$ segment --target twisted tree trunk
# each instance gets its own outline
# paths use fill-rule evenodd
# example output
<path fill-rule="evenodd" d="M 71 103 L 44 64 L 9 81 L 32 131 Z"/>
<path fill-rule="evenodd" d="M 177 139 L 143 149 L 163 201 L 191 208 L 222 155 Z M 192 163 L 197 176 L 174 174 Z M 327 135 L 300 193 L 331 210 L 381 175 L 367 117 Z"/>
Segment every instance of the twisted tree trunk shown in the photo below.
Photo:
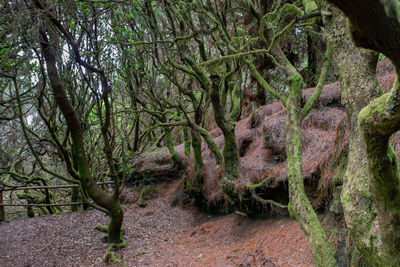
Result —
<path fill-rule="evenodd" d="M 351 119 L 354 132 L 352 138 L 353 143 L 349 165 L 354 163 L 361 162 L 362 173 L 348 169 L 345 181 L 345 186 L 342 196 L 342 201 L 345 209 L 346 219 L 353 237 L 362 254 L 375 266 L 400 266 L 400 178 L 396 156 L 389 142 L 390 136 L 400 128 L 400 86 L 398 78 L 400 67 L 400 9 L 397 1 L 372 0 L 364 1 L 359 0 L 351 1 L 343 1 L 329 0 L 342 10 L 349 19 L 351 34 L 356 45 L 383 53 L 391 59 L 396 69 L 396 77 L 394 85 L 391 91 L 374 100 L 358 114 L 359 131 L 357 131 L 354 116 L 358 113 L 353 110 Z M 375 73 L 371 73 L 374 60 L 365 61 L 368 67 L 361 77 L 359 72 L 354 73 L 360 78 L 350 93 L 346 91 L 346 80 L 351 79 L 348 74 L 344 74 L 343 85 L 348 100 L 353 102 L 363 100 L 364 96 L 370 97 L 378 91 L 378 86 L 374 80 Z M 366 156 L 367 160 L 368 172 L 365 171 L 365 164 L 359 156 Z M 361 107 L 357 102 L 357 106 L 348 104 L 347 106 L 358 111 Z M 362 91 L 358 89 L 362 85 L 367 85 L 371 90 Z M 361 133 L 364 140 L 365 147 L 359 142 Z M 374 208 L 377 213 L 377 221 L 374 222 Z M 380 231 L 373 231 L 376 225 Z M 347 64 L 343 62 L 342 68 Z M 355 64 L 353 59 L 351 64 Z M 375 86 L 375 90 L 370 88 Z M 358 143 L 358 147 L 353 146 Z"/>
<path fill-rule="evenodd" d="M 220 85 L 220 77 L 216 75 L 211 76 L 212 84 L 210 90 L 210 96 L 214 112 L 214 118 L 216 123 L 221 130 L 223 134 L 224 138 L 224 143 L 223 152 L 224 164 L 223 177 L 221 181 L 221 187 L 224 193 L 228 195 L 228 196 L 237 197 L 237 193 L 235 187 L 231 182 L 238 178 L 238 171 L 239 159 L 238 150 L 236 146 L 235 127 L 232 122 L 226 119 L 224 106 L 222 106 L 221 101 L 219 95 Z"/>
<path fill-rule="evenodd" d="M 368 180 L 368 170 L 366 150 L 364 142 L 358 127 L 358 115 L 362 108 L 382 93 L 376 75 L 376 71 L 377 54 L 370 51 L 360 49 L 354 46 L 346 35 L 347 31 L 345 26 L 346 22 L 345 18 L 339 10 L 332 6 L 325 6 L 324 11 L 332 15 L 324 18 L 325 32 L 331 45 L 335 55 L 333 61 L 336 73 L 338 74 L 342 92 L 342 103 L 344 104 L 350 124 L 350 132 L 349 149 L 347 169 L 343 178 L 343 182 L 341 198 L 345 216 L 346 226 L 354 241 L 356 248 L 367 258 L 359 259 L 358 253 L 350 253 L 354 256 L 351 262 L 376 262 L 380 260 L 376 253 L 377 243 L 370 240 L 377 240 L 376 232 L 373 231 L 373 223 L 376 217 L 376 210 L 373 203 Z"/>
<path fill-rule="evenodd" d="M 102 190 L 96 183 L 91 174 L 88 164 L 83 135 L 79 119 L 75 111 L 68 98 L 59 76 L 56 64 L 55 50 L 54 47 L 56 47 L 55 36 L 51 36 L 51 40 L 48 39 L 46 31 L 42 28 L 40 31 L 40 43 L 47 67 L 47 71 L 52 89 L 58 106 L 60 109 L 65 119 L 72 138 L 72 155 L 75 160 L 80 181 L 82 186 L 93 200 L 101 207 L 105 209 L 110 218 L 108 229 L 108 241 L 112 243 L 121 243 L 120 235 L 123 218 L 123 211 L 118 199 L 118 195 L 112 196 Z"/>

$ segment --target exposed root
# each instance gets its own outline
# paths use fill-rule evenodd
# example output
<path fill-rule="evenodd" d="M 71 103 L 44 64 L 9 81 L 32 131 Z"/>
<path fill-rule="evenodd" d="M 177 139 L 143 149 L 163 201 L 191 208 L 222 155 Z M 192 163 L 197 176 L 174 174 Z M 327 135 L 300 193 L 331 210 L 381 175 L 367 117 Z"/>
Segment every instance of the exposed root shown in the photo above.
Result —
<path fill-rule="evenodd" d="M 257 188 L 261 187 L 266 183 L 272 179 L 268 177 L 264 178 L 260 183 L 256 184 L 246 184 L 246 189 L 251 190 L 253 190 Z"/>
<path fill-rule="evenodd" d="M 102 225 L 97 225 L 93 228 L 96 230 L 100 231 L 104 233 L 107 233 L 108 232 L 108 228 L 106 226 Z"/>
<path fill-rule="evenodd" d="M 114 243 L 110 243 L 110 245 L 106 253 L 104 254 L 103 259 L 104 262 L 109 263 L 111 258 L 112 263 L 121 264 L 125 267 L 126 265 L 122 259 L 118 259 L 116 256 L 115 252 L 120 249 L 126 247 L 126 239 L 122 238 L 125 233 L 125 229 L 121 229 L 121 233 L 120 238 L 121 243 L 118 244 Z M 106 226 L 102 225 L 96 225 L 93 229 L 106 233 L 108 232 L 108 228 Z"/>
<path fill-rule="evenodd" d="M 254 190 L 250 190 L 253 199 L 259 202 L 263 205 L 269 205 L 283 209 L 287 209 L 289 207 L 286 205 L 284 205 L 278 202 L 271 200 L 266 200 L 257 195 Z"/>
<path fill-rule="evenodd" d="M 266 200 L 262 198 L 256 194 L 254 189 L 261 187 L 271 180 L 271 178 L 267 177 L 257 184 L 246 184 L 246 189 L 249 190 L 251 194 L 253 199 L 257 201 L 263 205 L 271 205 L 271 207 L 274 206 L 283 209 L 287 209 L 288 206 L 277 202 L 272 200 Z"/>

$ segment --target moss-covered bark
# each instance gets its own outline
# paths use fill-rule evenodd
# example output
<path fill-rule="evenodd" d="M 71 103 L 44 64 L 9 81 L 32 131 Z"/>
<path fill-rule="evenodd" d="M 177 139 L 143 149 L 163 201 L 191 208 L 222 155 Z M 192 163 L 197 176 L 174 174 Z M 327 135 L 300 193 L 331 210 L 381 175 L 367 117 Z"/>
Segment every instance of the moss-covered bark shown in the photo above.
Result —
<path fill-rule="evenodd" d="M 197 204 L 200 204 L 203 198 L 203 176 L 202 178 L 201 173 L 203 166 L 203 161 L 201 149 L 201 139 L 200 135 L 196 130 L 192 129 L 191 130 L 192 141 L 192 145 L 194 156 L 195 166 L 194 177 L 191 178 L 193 179 L 187 179 L 185 185 L 185 189 L 188 193 L 192 194 Z"/>
<path fill-rule="evenodd" d="M 67 95 L 61 81 L 56 64 L 55 49 L 57 42 L 54 35 L 49 41 L 46 29 L 41 29 L 39 34 L 41 47 L 45 60 L 47 68 L 47 72 L 57 105 L 60 109 L 65 119 L 71 135 L 72 143 L 72 155 L 75 162 L 82 191 L 84 188 L 90 197 L 95 201 L 99 208 L 108 214 L 110 218 L 109 231 L 109 241 L 112 243 L 120 243 L 120 234 L 117 238 L 116 232 L 120 233 L 123 219 L 123 213 L 118 199 L 118 195 L 112 196 L 101 189 L 91 175 L 85 148 L 83 133 L 78 116 Z M 35 1 L 38 7 L 42 9 L 40 2 Z"/>
<path fill-rule="evenodd" d="M 174 166 L 178 168 L 182 168 L 183 166 L 182 160 L 181 159 L 177 152 L 176 152 L 171 133 L 171 132 L 168 126 L 165 128 L 166 140 L 166 145 L 170 153 Z"/>
<path fill-rule="evenodd" d="M 287 104 L 286 139 L 287 163 L 287 171 L 289 183 L 289 211 L 292 218 L 299 222 L 303 230 L 307 235 L 312 252 L 313 252 L 314 260 L 317 266 L 338 266 L 335 259 L 328 240 L 315 212 L 312 207 L 305 193 L 302 169 L 302 135 L 301 124 L 302 120 L 301 115 L 301 101 L 303 81 L 300 75 L 296 71 L 289 79 L 289 85 L 290 91 Z"/>
<path fill-rule="evenodd" d="M 346 33 L 345 18 L 336 8 L 326 7 L 326 12 L 333 15 L 325 18 L 325 29 L 333 50 L 335 56 L 333 61 L 335 70 L 339 76 L 342 92 L 342 103 L 344 104 L 350 123 L 350 139 L 347 169 L 343 179 L 343 183 L 341 199 L 345 216 L 346 226 L 357 248 L 366 257 L 364 261 L 376 262 L 380 261 L 376 251 L 376 234 L 372 230 L 373 223 L 376 216 L 376 210 L 372 202 L 372 197 L 369 190 L 367 160 L 365 146 L 357 124 L 359 111 L 373 99 L 379 95 L 378 83 L 373 62 L 373 55 L 354 46 L 351 42 Z M 358 261 L 362 263 L 363 259 Z"/>
<path fill-rule="evenodd" d="M 72 204 L 74 202 L 78 202 L 79 198 L 79 191 L 77 187 L 73 187 L 75 188 L 72 188 L 71 196 L 71 200 Z M 70 207 L 70 211 L 72 212 L 76 212 L 78 211 L 78 207 L 80 206 L 77 205 L 73 205 Z"/>
<path fill-rule="evenodd" d="M 301 127 L 302 121 L 315 103 L 319 96 L 321 90 L 316 89 L 313 95 L 302 111 L 301 105 L 303 88 L 303 81 L 302 77 L 295 67 L 291 64 L 279 45 L 279 36 L 283 34 L 274 32 L 274 26 L 270 25 L 268 16 L 265 16 L 262 21 L 260 32 L 266 43 L 270 43 L 270 51 L 276 62 L 282 69 L 285 73 L 289 90 L 289 95 L 287 99 L 283 94 L 275 92 L 271 88 L 257 72 L 249 59 L 247 63 L 259 82 L 265 89 L 283 102 L 287 109 L 286 130 L 287 171 L 289 186 L 289 203 L 288 207 L 291 217 L 298 221 L 308 238 L 315 262 L 317 266 L 337 266 L 333 251 L 327 238 L 325 233 L 311 204 L 307 197 L 304 186 L 302 160 L 302 132 Z M 294 13 L 299 12 L 303 15 L 302 11 L 290 5 L 282 8 Z M 326 63 L 324 67 L 328 68 L 330 59 L 330 51 L 328 49 Z M 321 89 L 326 75 L 323 75 L 319 82 Z M 321 72 L 327 72 L 326 68 Z M 307 1 L 308 4 L 312 1 Z M 311 7 L 306 8 L 311 9 Z"/>
<path fill-rule="evenodd" d="M 209 92 L 214 111 L 214 118 L 216 123 L 221 130 L 224 136 L 224 140 L 223 155 L 224 163 L 223 178 L 221 181 L 221 187 L 224 193 L 230 196 L 238 196 L 235 187 L 230 183 L 238 178 L 238 170 L 239 158 L 238 151 L 236 145 L 235 128 L 233 124 L 225 118 L 225 109 L 221 104 L 219 95 L 220 83 L 220 77 L 215 75 L 210 77 L 212 81 L 212 85 Z"/>
<path fill-rule="evenodd" d="M 121 228 L 123 220 L 123 210 L 121 206 L 119 201 L 115 201 L 114 205 L 110 208 L 109 213 L 110 211 L 110 217 L 107 229 L 108 238 L 108 242 L 118 244 L 122 241 L 120 237 L 121 237 Z"/>
<path fill-rule="evenodd" d="M 345 18 L 332 8 L 327 10 L 333 19 L 326 18 L 329 41 L 332 42 L 335 52 L 335 67 L 340 79 L 342 91 L 342 97 L 350 122 L 351 131 L 348 161 L 348 167 L 343 181 L 342 202 L 347 226 L 361 257 L 349 261 L 376 266 L 399 266 L 400 262 L 399 215 L 399 179 L 397 161 L 393 158 L 394 154 L 389 144 L 389 137 L 398 128 L 396 120 L 390 113 L 395 114 L 397 101 L 391 102 L 398 93 L 389 93 L 379 98 L 368 105 L 370 101 L 379 96 L 382 90 L 379 86 L 375 72 L 377 57 L 373 52 L 363 51 L 354 47 L 345 33 Z M 338 5 L 352 20 L 351 32 L 357 45 L 378 50 L 393 56 L 394 60 L 398 57 L 393 49 L 394 43 L 386 43 L 388 36 L 383 33 L 394 25 L 385 18 L 384 5 L 390 6 L 389 1 L 382 5 L 382 1 L 331 1 Z M 395 30 L 391 32 L 391 39 L 400 37 L 396 35 L 397 25 Z M 369 26 L 382 31 L 375 32 L 371 31 Z M 357 123 L 359 119 L 361 130 Z M 363 132 L 364 142 L 361 132 Z"/>
<path fill-rule="evenodd" d="M 191 144 L 191 141 L 189 137 L 189 132 L 187 127 L 183 127 L 183 131 L 184 143 L 184 154 L 189 157 L 191 152 L 190 148 Z"/>
<path fill-rule="evenodd" d="M 200 134 L 196 131 L 192 130 L 191 132 L 192 140 L 192 147 L 194 152 L 194 156 L 196 167 L 196 169 L 201 169 L 203 166 L 203 162 L 201 150 L 201 141 Z"/>
<path fill-rule="evenodd" d="M 398 163 L 396 155 L 389 142 L 390 136 L 400 128 L 400 84 L 397 77 L 395 83 L 391 91 L 372 102 L 359 113 L 359 122 L 365 142 L 368 161 L 370 191 L 378 214 L 379 230 L 381 242 L 379 252 L 387 267 L 388 266 L 400 266 L 400 176 Z"/>

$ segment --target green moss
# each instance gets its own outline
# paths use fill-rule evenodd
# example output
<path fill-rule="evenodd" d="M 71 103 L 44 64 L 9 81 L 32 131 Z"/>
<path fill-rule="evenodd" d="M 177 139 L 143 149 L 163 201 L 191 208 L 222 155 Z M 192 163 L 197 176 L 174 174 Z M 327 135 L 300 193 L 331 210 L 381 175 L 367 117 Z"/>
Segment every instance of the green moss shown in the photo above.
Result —
<path fill-rule="evenodd" d="M 173 162 L 175 167 L 182 168 L 183 166 L 183 164 L 181 159 L 178 154 L 175 150 L 174 144 L 172 138 L 172 136 L 169 129 L 166 129 L 166 144 L 171 156 Z"/>
<path fill-rule="evenodd" d="M 234 205 L 239 195 L 236 188 L 234 184 L 224 176 L 220 183 L 221 190 L 224 192 L 226 198 L 230 203 Z"/>
<path fill-rule="evenodd" d="M 315 1 L 311 0 L 303 0 L 303 4 L 304 8 L 306 14 L 309 14 L 316 10 L 318 10 L 318 7 Z"/>
<path fill-rule="evenodd" d="M 79 200 L 79 189 L 77 187 L 73 187 L 75 188 L 72 188 L 71 197 L 71 202 L 78 202 Z M 79 207 L 78 205 L 71 205 L 70 210 L 72 212 L 77 212 Z"/>
<path fill-rule="evenodd" d="M 96 230 L 100 231 L 104 233 L 107 233 L 108 232 L 108 228 L 106 226 L 102 225 L 98 224 L 100 225 L 97 225 L 93 228 Z"/>
<path fill-rule="evenodd" d="M 232 92 L 231 96 L 232 106 L 230 114 L 231 121 L 235 122 L 236 121 L 240 118 L 241 109 L 240 98 L 239 100 L 240 94 L 240 86 L 236 86 Z"/>
<path fill-rule="evenodd" d="M 238 177 L 238 171 L 239 157 L 236 145 L 235 126 L 231 122 L 226 120 L 225 113 L 225 107 L 221 106 L 219 94 L 220 86 L 220 76 L 214 75 L 209 77 L 212 81 L 212 86 L 210 89 L 210 96 L 214 111 L 214 118 L 216 123 L 221 130 L 223 134 L 224 138 L 223 157 L 224 163 L 223 178 L 221 184 L 221 188 L 223 192 L 227 195 L 234 193 L 235 197 L 237 195 L 230 182 L 236 180 Z"/>
<path fill-rule="evenodd" d="M 246 184 L 246 189 L 249 190 L 253 190 L 260 187 L 264 186 L 267 182 L 271 181 L 271 178 L 267 177 L 263 179 L 260 183 L 254 184 Z"/>
<path fill-rule="evenodd" d="M 337 266 L 334 255 L 324 231 L 322 228 L 317 216 L 310 203 L 306 195 L 304 187 L 304 182 L 302 172 L 302 140 L 301 121 L 302 123 L 300 108 L 301 110 L 301 99 L 303 80 L 301 76 L 294 68 L 291 64 L 287 62 L 287 67 L 286 71 L 289 75 L 288 79 L 289 89 L 289 96 L 287 106 L 286 135 L 287 172 L 289 183 L 289 202 L 288 209 L 292 218 L 299 222 L 300 226 L 308 237 L 309 243 L 317 266 Z"/>
<path fill-rule="evenodd" d="M 377 209 L 380 220 L 379 228 L 382 244 L 381 253 L 384 252 L 387 258 L 391 258 L 392 266 L 400 264 L 400 255 L 398 252 L 400 249 L 400 212 L 399 208 L 400 204 L 400 176 L 398 163 L 395 152 L 389 142 L 389 138 L 399 127 L 400 117 L 398 111 L 399 111 L 400 101 L 398 100 L 396 87 L 399 85 L 395 83 L 392 91 L 378 98 L 362 110 L 359 115 L 359 124 L 361 128 L 365 142 L 368 159 L 368 166 L 370 178 L 369 183 L 374 203 Z"/>
<path fill-rule="evenodd" d="M 333 185 L 338 186 L 336 185 L 341 185 L 343 184 L 344 176 L 346 172 L 347 168 L 347 158 L 343 156 L 339 160 L 338 166 L 336 166 L 336 173 L 334 178 L 333 179 Z"/>
<path fill-rule="evenodd" d="M 208 147 L 212 152 L 214 155 L 215 156 L 217 165 L 218 165 L 223 162 L 223 158 L 218 148 L 211 137 L 209 136 L 207 131 L 201 127 L 195 126 L 195 130 L 199 132 L 204 139 Z"/>
<path fill-rule="evenodd" d="M 203 177 L 198 173 L 197 173 L 192 181 L 187 177 L 186 176 L 185 183 L 185 191 L 190 194 L 190 195 L 195 197 L 195 199 L 202 199 L 203 197 Z"/>
<path fill-rule="evenodd" d="M 236 180 L 238 177 L 238 165 L 239 161 L 238 152 L 236 146 L 236 141 L 234 131 L 234 129 L 231 134 L 224 135 L 225 138 L 224 143 L 223 153 L 224 159 L 224 177 L 225 177 L 230 181 Z"/>
<path fill-rule="evenodd" d="M 287 100 L 285 96 L 285 95 L 280 92 L 273 90 L 258 71 L 254 64 L 253 65 L 252 59 L 250 59 L 245 61 L 247 65 L 248 65 L 250 70 L 256 79 L 259 84 L 265 91 L 279 100 L 285 105 L 286 105 Z"/>

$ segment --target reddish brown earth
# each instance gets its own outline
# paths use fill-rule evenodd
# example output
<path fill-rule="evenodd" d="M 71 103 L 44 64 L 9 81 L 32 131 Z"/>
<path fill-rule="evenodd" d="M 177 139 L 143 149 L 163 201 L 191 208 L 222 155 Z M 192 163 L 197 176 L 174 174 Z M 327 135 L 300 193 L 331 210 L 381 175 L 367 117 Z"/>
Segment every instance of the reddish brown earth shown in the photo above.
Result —
<path fill-rule="evenodd" d="M 168 204 L 171 191 L 175 185 L 163 185 L 161 191 L 165 192 L 160 197 L 149 201 L 145 208 L 139 208 L 134 203 L 124 205 L 125 217 L 123 226 L 126 230 L 127 247 L 119 251 L 117 255 L 124 260 L 127 266 L 283 266 L 314 266 L 307 239 L 297 223 L 289 218 L 280 218 L 263 220 L 244 217 L 234 213 L 223 217 L 213 217 L 199 213 L 190 207 L 173 207 Z M 59 266 L 107 266 L 101 259 L 108 245 L 101 242 L 102 233 L 93 230 L 94 225 L 107 222 L 106 218 L 102 213 L 95 211 L 85 211 L 72 214 L 63 214 L 45 217 L 13 221 L 0 226 L 0 266 L 26 267 Z"/>

